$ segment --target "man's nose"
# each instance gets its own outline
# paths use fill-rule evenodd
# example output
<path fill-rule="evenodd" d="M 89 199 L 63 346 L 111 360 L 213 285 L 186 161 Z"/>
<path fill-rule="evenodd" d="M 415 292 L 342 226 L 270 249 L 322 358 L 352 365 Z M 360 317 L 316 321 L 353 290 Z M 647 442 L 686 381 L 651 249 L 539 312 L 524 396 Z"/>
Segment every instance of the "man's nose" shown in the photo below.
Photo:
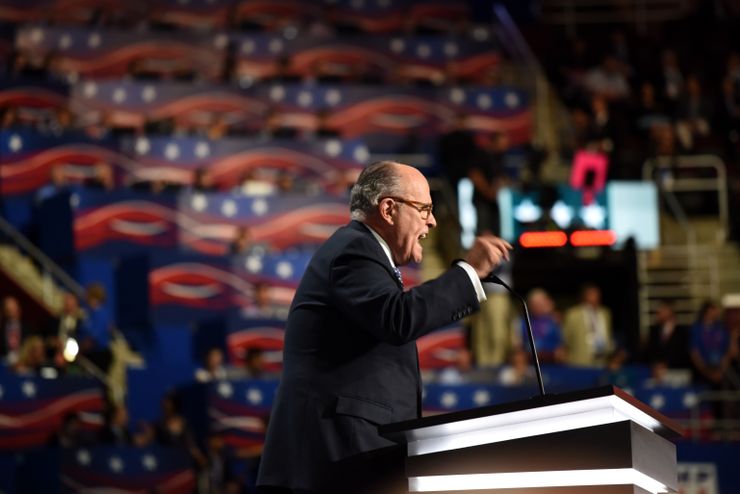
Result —
<path fill-rule="evenodd" d="M 430 214 L 428 218 L 427 219 L 427 225 L 430 227 L 428 228 L 432 228 L 436 227 L 437 223 L 433 213 L 431 211 Z"/>

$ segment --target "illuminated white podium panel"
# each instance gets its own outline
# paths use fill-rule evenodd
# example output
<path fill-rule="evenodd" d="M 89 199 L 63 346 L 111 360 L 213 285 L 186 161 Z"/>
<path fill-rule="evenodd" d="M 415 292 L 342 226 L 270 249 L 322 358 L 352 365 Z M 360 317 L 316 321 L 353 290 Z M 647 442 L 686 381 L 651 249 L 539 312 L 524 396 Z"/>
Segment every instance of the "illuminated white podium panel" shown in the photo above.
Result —
<path fill-rule="evenodd" d="M 680 428 L 670 420 L 616 387 L 607 386 L 568 394 L 540 396 L 529 400 L 462 411 L 382 426 L 379 433 L 390 439 L 407 445 L 406 473 L 411 493 L 563 494 L 567 493 L 614 494 L 675 493 L 677 488 L 676 451 L 671 440 L 680 436 Z"/>

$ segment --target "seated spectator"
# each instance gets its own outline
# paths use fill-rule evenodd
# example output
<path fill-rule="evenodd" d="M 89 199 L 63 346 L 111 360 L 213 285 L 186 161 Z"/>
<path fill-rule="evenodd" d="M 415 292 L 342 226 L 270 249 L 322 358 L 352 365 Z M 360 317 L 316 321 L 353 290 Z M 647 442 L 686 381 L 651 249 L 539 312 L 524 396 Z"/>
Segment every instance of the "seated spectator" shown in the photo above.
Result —
<path fill-rule="evenodd" d="M 678 104 L 677 113 L 676 134 L 683 147 L 688 150 L 693 150 L 701 141 L 709 136 L 711 132 L 710 122 L 714 119 L 713 110 L 710 102 L 703 93 L 701 83 L 697 75 L 691 74 L 686 79 L 685 92 Z"/>
<path fill-rule="evenodd" d="M 31 332 L 28 326 L 23 322 L 21 308 L 17 298 L 11 295 L 3 298 L 0 316 L 0 359 L 11 365 L 17 361 L 20 354 L 21 346 L 23 341 Z"/>
<path fill-rule="evenodd" d="M 24 340 L 20 350 L 18 358 L 13 366 L 13 370 L 18 374 L 27 375 L 38 375 L 43 367 L 47 365 L 46 354 L 43 339 L 39 336 L 33 335 L 28 337 Z"/>
<path fill-rule="evenodd" d="M 528 295 L 527 300 L 531 318 L 532 329 L 539 360 L 544 363 L 562 363 L 565 359 L 565 352 L 563 342 L 562 330 L 555 314 L 554 304 L 547 292 L 538 288 L 531 291 Z M 524 350 L 529 347 L 528 334 L 526 320 L 520 319 L 520 333 L 519 347 Z"/>
<path fill-rule="evenodd" d="M 155 437 L 157 442 L 162 445 L 181 448 L 189 452 L 197 467 L 200 468 L 207 466 L 207 459 L 198 446 L 189 425 L 183 415 L 180 413 L 177 401 L 174 395 L 170 393 L 165 396 L 162 400 L 162 416 L 159 422 L 155 426 Z"/>
<path fill-rule="evenodd" d="M 320 109 L 316 115 L 316 122 L 317 120 L 316 128 L 314 132 L 314 137 L 319 138 L 341 138 L 342 131 L 338 127 L 330 125 L 330 112 L 326 109 Z"/>
<path fill-rule="evenodd" d="M 251 168 L 243 173 L 240 180 L 240 184 L 234 191 L 248 197 L 264 196 L 268 196 L 276 194 L 278 190 L 276 184 L 263 175 L 266 175 L 257 169 Z"/>
<path fill-rule="evenodd" d="M 590 104 L 591 116 L 586 136 L 586 147 L 592 151 L 607 154 L 611 154 L 615 149 L 618 138 L 618 131 L 607 100 L 605 97 L 599 94 L 596 94 L 591 97 Z"/>
<path fill-rule="evenodd" d="M 65 415 L 60 428 L 56 436 L 52 439 L 51 443 L 60 447 L 69 449 L 95 445 L 98 441 L 94 433 L 85 429 L 83 425 L 82 421 L 78 412 L 70 412 Z"/>
<path fill-rule="evenodd" d="M 648 339 L 644 350 L 645 356 L 644 360 L 652 366 L 654 376 L 661 373 L 665 368 L 686 368 L 690 367 L 689 348 L 689 339 L 688 328 L 678 324 L 672 306 L 666 301 L 662 301 L 658 307 L 655 317 L 655 323 L 649 327 Z"/>
<path fill-rule="evenodd" d="M 110 164 L 102 162 L 94 164 L 92 176 L 85 180 L 83 185 L 89 188 L 107 191 L 112 190 L 115 186 L 113 170 Z"/>
<path fill-rule="evenodd" d="M 84 309 L 81 308 L 77 296 L 69 292 L 65 292 L 62 297 L 62 309 L 59 315 L 52 323 L 50 329 L 46 331 L 47 337 L 46 345 L 47 347 L 47 354 L 51 360 L 56 360 L 63 350 L 66 343 L 67 339 L 72 338 L 79 339 L 81 334 L 85 332 L 84 326 L 88 323 L 88 316 Z"/>
<path fill-rule="evenodd" d="M 596 367 L 605 365 L 609 354 L 614 351 L 616 346 L 613 339 L 611 324 L 611 313 L 609 309 L 601 305 L 601 291 L 598 286 L 591 284 L 585 284 L 581 291 L 581 303 L 568 310 L 565 315 L 563 329 L 566 353 L 566 362 L 571 365 L 578 366 Z"/>
<path fill-rule="evenodd" d="M 192 191 L 197 192 L 212 192 L 218 190 L 214 183 L 212 175 L 207 168 L 199 168 L 194 171 L 193 182 L 191 188 Z"/>
<path fill-rule="evenodd" d="M 235 234 L 233 239 L 229 245 L 229 255 L 253 255 L 260 256 L 265 254 L 270 250 L 270 246 L 264 242 L 258 242 L 253 239 L 250 228 L 247 226 L 238 226 L 235 231 Z"/>
<path fill-rule="evenodd" d="M 530 366 L 527 353 L 521 349 L 513 349 L 509 356 L 507 364 L 502 367 L 499 373 L 498 380 L 500 385 L 507 386 L 521 386 L 536 384 L 536 375 L 532 366 Z"/>
<path fill-rule="evenodd" d="M 643 81 L 640 86 L 640 91 L 639 100 L 634 110 L 634 125 L 637 130 L 648 132 L 656 125 L 664 125 L 669 123 L 669 119 L 664 110 L 662 104 L 658 101 L 655 90 L 655 86 L 649 81 Z"/>
<path fill-rule="evenodd" d="M 247 377 L 257 379 L 263 378 L 266 373 L 264 357 L 264 353 L 261 348 L 251 347 L 246 350 L 244 360 L 244 364 Z"/>
<path fill-rule="evenodd" d="M 209 382 L 217 380 L 222 380 L 227 378 L 227 371 L 223 364 L 224 364 L 224 359 L 223 352 L 218 348 L 211 348 L 207 353 L 204 360 L 204 366 L 195 370 L 195 377 L 196 381 L 203 383 Z"/>
<path fill-rule="evenodd" d="M 270 139 L 293 139 L 299 137 L 300 131 L 297 127 L 291 126 L 285 120 L 284 116 L 280 114 L 277 109 L 271 108 L 264 117 L 263 137 Z"/>
<path fill-rule="evenodd" d="M 129 429 L 129 419 L 128 412 L 125 406 L 121 405 L 110 405 L 106 412 L 105 423 L 100 432 L 100 443 L 108 445 L 123 446 L 127 446 L 133 443 L 132 435 Z"/>
<path fill-rule="evenodd" d="M 662 54 L 658 76 L 660 96 L 670 117 L 675 117 L 681 96 L 684 91 L 684 77 L 680 68 L 677 53 L 671 49 L 665 49 Z"/>
<path fill-rule="evenodd" d="M 609 101 L 624 100 L 629 97 L 630 92 L 629 83 L 621 65 L 615 57 L 611 55 L 604 56 L 600 65 L 591 69 L 585 76 L 583 82 L 586 89 L 593 94 L 597 94 L 603 96 Z"/>
<path fill-rule="evenodd" d="M 39 188 L 36 192 L 34 199 L 36 204 L 40 204 L 45 200 L 50 198 L 61 192 L 68 190 L 70 185 L 65 174 L 64 167 L 61 165 L 55 165 L 50 169 L 49 176 L 49 182 Z"/>
<path fill-rule="evenodd" d="M 277 303 L 273 300 L 271 287 L 267 282 L 260 281 L 254 284 L 253 301 L 253 305 L 243 308 L 242 313 L 245 317 L 287 320 L 287 317 L 289 308 L 281 304 Z"/>
<path fill-rule="evenodd" d="M 20 123 L 18 108 L 16 107 L 4 107 L 0 112 L 0 129 L 9 129 L 17 127 Z"/>
<path fill-rule="evenodd" d="M 600 384 L 610 384 L 625 388 L 641 384 L 643 377 L 635 368 L 625 367 L 628 356 L 627 352 L 620 348 L 617 348 L 607 357 L 605 370 L 603 375 L 599 377 Z"/>
<path fill-rule="evenodd" d="M 696 321 L 691 329 L 690 353 L 695 372 L 698 378 L 715 386 L 719 385 L 723 380 L 731 359 L 731 346 L 730 335 L 720 318 L 721 313 L 718 305 L 711 301 L 706 301 L 700 309 Z"/>

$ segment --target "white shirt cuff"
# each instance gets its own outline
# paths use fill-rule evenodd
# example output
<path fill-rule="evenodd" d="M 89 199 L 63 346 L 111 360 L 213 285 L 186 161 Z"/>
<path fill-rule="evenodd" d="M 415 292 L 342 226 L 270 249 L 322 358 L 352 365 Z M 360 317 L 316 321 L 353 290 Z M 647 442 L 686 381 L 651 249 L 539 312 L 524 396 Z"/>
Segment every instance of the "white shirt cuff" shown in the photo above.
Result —
<path fill-rule="evenodd" d="M 468 275 L 475 290 L 479 304 L 487 300 L 487 298 L 481 282 L 477 274 L 472 266 L 467 263 L 463 261 L 458 261 L 457 265 L 461 267 L 465 270 Z"/>

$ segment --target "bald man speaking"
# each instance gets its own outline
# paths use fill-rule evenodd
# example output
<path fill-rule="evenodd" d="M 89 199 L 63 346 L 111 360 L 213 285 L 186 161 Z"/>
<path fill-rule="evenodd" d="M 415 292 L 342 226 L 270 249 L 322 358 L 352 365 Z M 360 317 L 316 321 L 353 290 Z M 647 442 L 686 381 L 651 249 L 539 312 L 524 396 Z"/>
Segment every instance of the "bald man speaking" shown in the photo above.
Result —
<path fill-rule="evenodd" d="M 378 434 L 376 426 L 421 417 L 421 385 L 415 339 L 477 311 L 485 296 L 480 280 L 506 258 L 511 245 L 494 236 L 478 236 L 465 259 L 437 278 L 405 291 L 398 267 L 423 258 L 422 241 L 436 224 L 427 180 L 417 169 L 398 163 L 385 161 L 370 165 L 361 173 L 350 195 L 351 222 L 338 230 L 314 253 L 293 300 L 286 328 L 283 375 L 272 412 L 258 478 L 259 493 L 393 493 L 406 491 L 403 473 L 404 451 Z"/>

